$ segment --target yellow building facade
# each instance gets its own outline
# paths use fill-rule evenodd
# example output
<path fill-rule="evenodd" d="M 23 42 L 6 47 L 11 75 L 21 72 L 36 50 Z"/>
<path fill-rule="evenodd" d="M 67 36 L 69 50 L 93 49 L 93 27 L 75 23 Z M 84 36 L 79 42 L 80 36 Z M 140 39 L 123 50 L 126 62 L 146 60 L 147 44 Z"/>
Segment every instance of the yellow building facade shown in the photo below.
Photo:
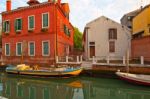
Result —
<path fill-rule="evenodd" d="M 138 15 L 134 17 L 133 21 L 132 25 L 133 23 L 133 36 L 137 37 L 141 37 L 148 36 L 150 35 L 150 5 L 148 5 L 142 9 L 141 10 L 141 11 Z"/>

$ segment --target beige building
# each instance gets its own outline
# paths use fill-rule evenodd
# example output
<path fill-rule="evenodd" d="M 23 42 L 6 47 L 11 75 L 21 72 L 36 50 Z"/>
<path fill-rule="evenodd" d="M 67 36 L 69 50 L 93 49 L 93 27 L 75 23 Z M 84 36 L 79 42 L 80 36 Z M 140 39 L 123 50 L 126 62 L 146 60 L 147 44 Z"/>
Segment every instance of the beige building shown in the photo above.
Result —
<path fill-rule="evenodd" d="M 123 58 L 123 56 L 125 56 L 128 49 L 129 49 L 130 52 L 131 35 L 130 31 L 127 27 L 123 26 L 120 24 L 104 16 L 102 16 L 92 21 L 87 24 L 84 30 L 83 40 L 84 52 L 84 58 L 86 59 L 90 59 L 94 56 L 101 59 L 106 59 L 108 57 L 113 60 L 119 60 Z"/>

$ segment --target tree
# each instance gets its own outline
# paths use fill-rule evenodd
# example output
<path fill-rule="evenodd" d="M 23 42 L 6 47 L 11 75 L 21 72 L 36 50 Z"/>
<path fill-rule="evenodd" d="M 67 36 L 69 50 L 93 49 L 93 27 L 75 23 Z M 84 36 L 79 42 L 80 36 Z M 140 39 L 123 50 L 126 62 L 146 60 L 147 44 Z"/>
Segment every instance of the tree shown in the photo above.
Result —
<path fill-rule="evenodd" d="M 83 35 L 76 26 L 75 28 L 74 26 L 74 48 L 78 50 L 82 50 L 82 35 Z"/>

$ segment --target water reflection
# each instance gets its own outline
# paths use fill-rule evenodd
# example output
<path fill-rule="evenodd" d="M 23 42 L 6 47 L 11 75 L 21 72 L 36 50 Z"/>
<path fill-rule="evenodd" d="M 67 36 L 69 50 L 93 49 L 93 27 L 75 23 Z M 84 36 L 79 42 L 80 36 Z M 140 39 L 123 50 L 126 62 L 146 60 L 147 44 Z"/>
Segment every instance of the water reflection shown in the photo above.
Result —
<path fill-rule="evenodd" d="M 16 76 L 9 75 L 9 76 L 5 74 L 1 74 L 0 79 L 0 96 L 6 97 L 10 99 L 149 99 L 150 97 L 150 88 L 139 86 L 137 86 L 122 82 L 123 81 L 113 79 L 95 78 L 84 77 L 76 78 L 65 79 L 47 78 L 31 78 Z"/>

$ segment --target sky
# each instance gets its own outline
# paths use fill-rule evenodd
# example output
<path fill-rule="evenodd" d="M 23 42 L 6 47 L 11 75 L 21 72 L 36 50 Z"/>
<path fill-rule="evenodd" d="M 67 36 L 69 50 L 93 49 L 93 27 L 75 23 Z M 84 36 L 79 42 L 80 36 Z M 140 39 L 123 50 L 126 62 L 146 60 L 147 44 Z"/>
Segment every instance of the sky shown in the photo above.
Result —
<path fill-rule="evenodd" d="M 150 0 L 62 0 L 62 2 L 65 2 L 70 4 L 70 20 L 73 25 L 80 29 L 81 32 L 83 32 L 85 25 L 89 22 L 103 15 L 120 23 L 120 20 L 121 18 L 124 14 L 134 10 L 140 8 L 140 6 L 145 6 L 145 5 L 150 3 Z M 27 6 L 26 2 L 29 0 L 12 0 L 12 9 L 23 6 Z M 6 0 L 1 0 L 0 7 L 0 12 L 5 11 L 5 4 Z M 44 2 L 49 0 L 39 0 L 37 1 Z M 0 20 L 1 22 L 1 17 Z"/>

